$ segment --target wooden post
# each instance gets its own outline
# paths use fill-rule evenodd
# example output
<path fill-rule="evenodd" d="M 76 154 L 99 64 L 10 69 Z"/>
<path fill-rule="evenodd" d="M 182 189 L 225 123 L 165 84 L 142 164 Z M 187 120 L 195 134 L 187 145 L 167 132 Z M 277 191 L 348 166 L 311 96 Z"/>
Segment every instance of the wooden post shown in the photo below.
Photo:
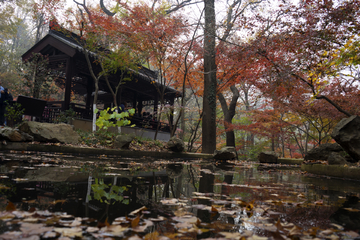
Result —
<path fill-rule="evenodd" d="M 135 92 L 134 93 L 133 104 L 132 102 L 133 106 L 132 106 L 135 110 L 136 113 L 137 111 L 137 106 L 138 94 L 139 93 Z"/>
<path fill-rule="evenodd" d="M 170 100 L 171 111 L 170 115 L 169 124 L 171 127 L 175 127 L 173 125 L 173 121 L 174 117 L 173 119 L 174 115 L 173 117 L 174 113 L 174 98 L 173 96 Z"/>
<path fill-rule="evenodd" d="M 73 64 L 74 66 L 74 61 L 72 57 L 70 57 L 67 59 L 66 66 L 66 71 L 65 90 L 65 97 L 64 101 L 65 101 L 63 110 L 68 110 L 70 105 L 71 93 L 71 86 L 72 80 L 74 73 L 74 69 Z"/>
<path fill-rule="evenodd" d="M 141 114 L 143 106 L 143 102 L 141 101 L 143 101 L 141 97 L 136 100 L 138 100 L 137 111 L 139 115 L 140 117 L 141 115 Z"/>
<path fill-rule="evenodd" d="M 158 94 L 156 90 L 153 92 L 155 92 L 154 97 L 154 116 L 156 113 L 156 116 L 158 116 L 158 111 L 157 113 L 158 109 Z M 157 118 L 155 119 L 158 120 Z"/>
<path fill-rule="evenodd" d="M 86 110 L 89 111 L 90 111 L 91 107 L 92 99 L 92 94 L 94 87 L 94 85 L 93 80 L 91 76 L 87 76 L 87 84 L 86 88 L 87 92 L 86 105 Z"/>

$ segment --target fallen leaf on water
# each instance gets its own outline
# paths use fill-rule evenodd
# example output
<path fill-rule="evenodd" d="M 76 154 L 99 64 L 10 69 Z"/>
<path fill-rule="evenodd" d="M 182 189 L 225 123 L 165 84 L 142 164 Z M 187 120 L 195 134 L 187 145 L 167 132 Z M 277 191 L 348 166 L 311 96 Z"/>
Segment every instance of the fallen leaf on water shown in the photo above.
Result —
<path fill-rule="evenodd" d="M 15 178 L 17 179 L 12 179 L 17 182 L 23 181 L 27 181 L 29 179 L 21 178 Z"/>
<path fill-rule="evenodd" d="M 177 205 L 178 201 L 178 199 L 174 198 L 170 199 L 164 199 L 160 200 L 161 203 L 165 205 Z"/>
<path fill-rule="evenodd" d="M 252 236 L 246 239 L 251 240 L 267 240 L 268 238 L 267 237 L 263 237 L 255 235 Z"/>
<path fill-rule="evenodd" d="M 111 225 L 108 223 L 108 216 L 105 220 L 105 226 L 107 226 L 107 227 Z"/>
<path fill-rule="evenodd" d="M 74 228 L 54 228 L 54 231 L 59 233 L 62 234 L 63 237 L 80 237 L 81 239 L 82 235 L 82 229 L 80 227 L 76 227 Z"/>
<path fill-rule="evenodd" d="M 300 235 L 302 234 L 301 230 L 303 229 L 297 226 L 295 226 L 290 230 L 289 235 L 289 236 Z"/>
<path fill-rule="evenodd" d="M 346 235 L 354 239 L 360 236 L 359 234 L 353 231 L 347 231 L 349 232 L 344 232 L 344 235 Z"/>
<path fill-rule="evenodd" d="M 159 238 L 159 234 L 156 230 L 155 232 L 149 233 L 144 236 L 144 239 L 147 240 L 157 240 Z"/>
<path fill-rule="evenodd" d="M 147 228 L 152 226 L 154 225 L 153 222 L 145 219 L 141 225 L 139 225 L 131 230 L 135 231 L 133 232 L 145 232 Z"/>
<path fill-rule="evenodd" d="M 242 235 L 240 233 L 236 232 L 220 232 L 221 235 L 228 239 L 239 239 Z"/>
<path fill-rule="evenodd" d="M 40 220 L 37 218 L 30 218 L 32 217 L 23 219 L 23 222 L 32 223 L 36 223 Z"/>
<path fill-rule="evenodd" d="M 174 226 L 178 229 L 189 229 L 193 227 L 193 224 L 192 223 L 184 222 L 178 222 L 180 223 L 176 223 Z"/>
<path fill-rule="evenodd" d="M 338 229 L 336 230 L 342 230 L 345 228 L 343 226 L 333 223 L 329 224 L 333 226 L 336 228 Z"/>
<path fill-rule="evenodd" d="M 112 225 L 101 229 L 100 233 L 106 233 L 106 235 L 109 234 L 114 235 L 112 236 L 123 237 L 125 231 L 126 231 L 130 228 L 119 226 L 121 225 Z"/>
<path fill-rule="evenodd" d="M 149 220 L 154 222 L 158 222 L 166 220 L 167 219 L 162 216 L 158 216 L 157 218 L 149 218 Z"/>
<path fill-rule="evenodd" d="M 218 210 L 213 206 L 211 206 L 211 212 L 218 212 Z"/>
<path fill-rule="evenodd" d="M 57 201 L 53 201 L 52 204 L 62 203 L 62 204 L 66 202 L 66 200 L 55 200 Z"/>
<path fill-rule="evenodd" d="M 335 231 L 331 229 L 327 229 L 327 230 L 322 231 L 319 233 L 323 236 L 327 236 L 333 233 Z"/>
<path fill-rule="evenodd" d="M 144 206 L 131 212 L 129 215 L 138 215 L 136 214 L 143 212 L 141 211 L 145 211 L 148 209 Z"/>
<path fill-rule="evenodd" d="M 0 184 L 0 189 L 10 189 L 10 187 L 8 187 L 2 184 Z"/>
<path fill-rule="evenodd" d="M 8 240 L 19 239 L 19 238 L 22 234 L 22 232 L 18 231 L 14 231 L 16 232 L 7 232 L 3 234 L 0 234 L 0 239 Z"/>
<path fill-rule="evenodd" d="M 82 225 L 81 224 L 82 219 L 78 217 L 79 218 L 77 218 L 68 226 L 74 227 Z"/>
<path fill-rule="evenodd" d="M 9 202 L 5 209 L 7 211 L 15 211 L 16 209 L 15 205 L 11 202 L 9 200 Z"/>
<path fill-rule="evenodd" d="M 49 232 L 51 231 L 47 232 L 42 236 L 42 239 L 54 239 L 60 236 L 60 234 L 56 232 Z"/>
<path fill-rule="evenodd" d="M 132 220 L 131 223 L 131 227 L 134 228 L 137 226 L 138 226 L 140 220 L 140 216 L 138 216 Z"/>
<path fill-rule="evenodd" d="M 100 231 L 99 230 L 99 228 L 97 227 L 87 227 L 86 232 L 92 233 Z"/>
<path fill-rule="evenodd" d="M 351 212 L 360 212 L 360 210 L 359 209 L 349 208 L 342 208 L 344 209 Z"/>
<path fill-rule="evenodd" d="M 173 217 L 173 220 L 179 222 L 195 223 L 197 223 L 198 219 L 197 217 L 190 215 L 184 215 L 186 216 L 178 217 Z"/>
<path fill-rule="evenodd" d="M 22 223 L 20 229 L 21 230 L 23 234 L 28 235 L 41 235 L 46 232 L 54 230 L 53 229 L 53 227 L 46 227 L 42 224 L 26 223 Z"/>

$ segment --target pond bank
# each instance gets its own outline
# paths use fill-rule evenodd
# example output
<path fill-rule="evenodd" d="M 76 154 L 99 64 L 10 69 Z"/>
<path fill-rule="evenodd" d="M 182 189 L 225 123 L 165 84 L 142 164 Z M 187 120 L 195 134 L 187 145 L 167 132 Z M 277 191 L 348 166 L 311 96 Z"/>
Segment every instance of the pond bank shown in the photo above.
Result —
<path fill-rule="evenodd" d="M 313 174 L 326 176 L 340 178 L 358 180 L 360 180 L 360 168 L 356 167 L 346 167 L 338 165 L 334 165 L 314 164 L 302 164 L 301 166 L 301 170 Z"/>
<path fill-rule="evenodd" d="M 33 144 L 22 142 L 9 142 L 5 145 L 0 142 L 0 151 L 7 151 L 11 150 L 20 151 L 28 151 L 49 152 L 53 152 L 75 154 L 98 155 L 114 155 L 123 157 L 140 158 L 145 156 L 148 157 L 160 158 L 173 159 L 177 158 L 192 159 L 212 159 L 213 155 L 212 154 L 196 153 L 182 153 L 166 152 L 144 151 L 136 151 L 113 149 L 82 147 L 73 146 L 57 145 Z M 282 164 L 301 165 L 304 159 L 279 158 L 278 163 Z"/>
<path fill-rule="evenodd" d="M 166 152 L 144 151 L 135 151 L 114 149 L 98 148 L 83 147 L 73 146 L 57 145 L 35 144 L 31 144 L 23 142 L 8 142 L 7 145 L 0 144 L 0 150 L 30 151 L 47 152 L 53 152 L 74 154 L 97 155 L 114 155 L 122 157 L 139 158 L 144 157 L 165 158 L 170 159 L 181 158 L 204 159 L 208 159 L 212 158 L 212 154 L 194 153 L 184 153 Z"/>

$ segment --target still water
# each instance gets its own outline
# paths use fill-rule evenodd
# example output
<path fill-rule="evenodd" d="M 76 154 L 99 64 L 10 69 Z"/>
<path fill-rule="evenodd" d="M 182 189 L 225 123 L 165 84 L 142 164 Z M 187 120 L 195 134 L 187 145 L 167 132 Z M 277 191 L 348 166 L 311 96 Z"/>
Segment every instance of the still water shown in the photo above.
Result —
<path fill-rule="evenodd" d="M 301 172 L 300 167 L 288 166 L 264 166 L 254 163 L 240 161 L 217 163 L 207 161 L 174 159 L 170 161 L 158 159 L 126 159 L 113 156 L 75 156 L 62 154 L 23 152 L 2 152 L 0 164 L 0 211 L 8 210 L 9 202 L 13 203 L 17 211 L 39 211 L 60 212 L 77 217 L 92 219 L 92 224 L 105 223 L 113 223 L 126 216 L 131 215 L 134 210 L 147 205 L 147 210 L 142 212 L 142 217 L 158 222 L 164 219 L 172 219 L 172 221 L 156 225 L 158 232 L 179 232 L 183 229 L 190 231 L 189 223 L 206 230 L 196 234 L 197 238 L 214 237 L 220 236 L 208 234 L 211 232 L 224 236 L 225 232 L 246 234 L 255 233 L 260 236 L 267 236 L 271 233 L 295 226 L 302 231 L 310 232 L 314 229 L 336 229 L 340 231 L 360 231 L 360 184 L 356 181 L 313 176 Z M 2 228 L 0 234 L 8 230 L 8 228 Z M 183 221 L 184 216 L 191 220 Z M 195 218 L 197 222 L 192 222 L 191 217 Z"/>

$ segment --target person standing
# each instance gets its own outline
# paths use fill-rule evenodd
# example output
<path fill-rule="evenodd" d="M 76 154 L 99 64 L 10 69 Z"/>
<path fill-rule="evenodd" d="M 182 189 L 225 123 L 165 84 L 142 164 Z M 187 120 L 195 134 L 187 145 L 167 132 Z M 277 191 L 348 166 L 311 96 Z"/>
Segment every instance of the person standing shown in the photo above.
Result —
<path fill-rule="evenodd" d="M 7 119 L 6 115 L 7 111 L 7 106 L 12 106 L 13 102 L 13 97 L 11 93 L 9 92 L 8 88 L 4 88 L 4 92 L 5 93 L 1 94 L 1 101 L 3 105 L 4 113 L 4 125 L 7 126 L 8 126 L 7 123 Z"/>
<path fill-rule="evenodd" d="M 5 89 L 2 85 L 2 79 L 0 79 L 0 125 L 3 126 L 5 122 L 5 115 L 4 117 L 5 111 L 5 104 L 3 100 L 3 97 L 5 93 Z"/>

